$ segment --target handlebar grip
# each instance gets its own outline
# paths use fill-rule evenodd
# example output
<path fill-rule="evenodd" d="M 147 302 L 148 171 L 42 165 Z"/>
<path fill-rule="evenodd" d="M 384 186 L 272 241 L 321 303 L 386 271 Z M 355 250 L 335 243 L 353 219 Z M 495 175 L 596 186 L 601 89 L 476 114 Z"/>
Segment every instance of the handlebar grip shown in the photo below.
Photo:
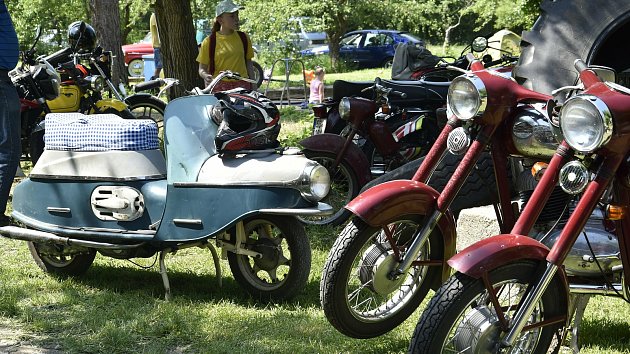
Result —
<path fill-rule="evenodd" d="M 407 96 L 407 94 L 406 93 L 392 90 L 390 93 L 391 94 L 396 95 L 402 98 L 406 98 Z"/>
<path fill-rule="evenodd" d="M 580 73 L 588 68 L 588 67 L 584 61 L 580 59 L 576 59 L 574 63 L 574 65 L 577 71 Z"/>
<path fill-rule="evenodd" d="M 152 89 L 161 87 L 165 82 L 164 80 L 160 79 L 154 79 L 156 80 L 152 80 L 145 82 L 139 83 L 134 86 L 134 91 L 136 92 L 140 92 Z"/>

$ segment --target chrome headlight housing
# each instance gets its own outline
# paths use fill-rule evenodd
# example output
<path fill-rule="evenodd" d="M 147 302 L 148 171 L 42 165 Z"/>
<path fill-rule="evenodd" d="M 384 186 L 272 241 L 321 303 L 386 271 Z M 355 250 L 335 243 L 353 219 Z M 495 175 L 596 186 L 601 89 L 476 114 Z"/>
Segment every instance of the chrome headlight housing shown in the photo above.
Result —
<path fill-rule="evenodd" d="M 330 177 L 327 169 L 315 161 L 311 161 L 304 169 L 302 177 L 302 182 L 300 185 L 300 190 L 303 197 L 312 202 L 317 202 L 324 198 L 328 193 L 330 189 Z"/>
<path fill-rule="evenodd" d="M 340 115 L 341 119 L 347 120 L 350 114 L 351 105 L 350 104 L 350 99 L 347 97 L 343 97 L 340 101 L 338 110 Z"/>
<path fill-rule="evenodd" d="M 579 95 L 571 98 L 565 103 L 560 112 L 560 126 L 565 140 L 570 147 L 581 153 L 590 153 L 608 142 L 612 136 L 613 130 L 613 126 L 612 115 L 606 104 L 600 99 L 591 95 Z"/>
<path fill-rule="evenodd" d="M 95 75 L 91 76 L 87 76 L 85 79 L 89 82 L 90 86 L 91 89 L 95 91 L 102 91 L 105 85 L 105 81 L 103 77 L 99 75 Z"/>
<path fill-rule="evenodd" d="M 478 115 L 483 114 L 487 104 L 487 92 L 482 80 L 474 75 L 463 75 L 454 79 L 449 87 L 447 98 L 447 106 L 455 115 L 459 120 L 469 120 Z"/>

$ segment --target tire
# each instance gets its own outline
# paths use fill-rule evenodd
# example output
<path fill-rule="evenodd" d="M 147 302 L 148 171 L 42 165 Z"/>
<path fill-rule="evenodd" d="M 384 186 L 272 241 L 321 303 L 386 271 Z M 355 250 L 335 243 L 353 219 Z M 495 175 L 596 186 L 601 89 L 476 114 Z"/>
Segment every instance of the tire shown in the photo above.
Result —
<path fill-rule="evenodd" d="M 354 218 L 337 238 L 329 254 L 324 267 L 320 287 L 320 299 L 326 318 L 339 332 L 354 338 L 370 338 L 379 336 L 395 328 L 412 314 L 420 304 L 432 286 L 438 287 L 442 268 L 438 266 L 412 267 L 409 273 L 397 281 L 388 280 L 387 275 L 396 261 L 392 245 L 385 239 L 382 228 L 370 227 L 358 218 Z M 406 215 L 389 224 L 398 248 L 402 251 L 411 243 L 412 237 L 422 224 L 422 218 L 418 216 Z M 443 236 L 434 230 L 423 247 L 420 259 L 442 260 L 444 256 Z"/>
<path fill-rule="evenodd" d="M 484 152 L 476 163 L 475 167 L 458 193 L 449 209 L 456 215 L 463 209 L 493 204 L 497 195 L 495 179 L 492 159 L 489 153 Z M 442 191 L 448 181 L 461 161 L 463 155 L 454 155 L 447 152 L 444 157 L 439 163 L 428 184 L 438 191 Z M 362 188 L 362 192 L 372 187 L 385 182 L 400 179 L 411 179 L 424 159 L 424 157 L 412 161 L 384 175 L 369 182 Z"/>
<path fill-rule="evenodd" d="M 276 302 L 290 299 L 303 289 L 307 282 L 311 266 L 311 251 L 309 241 L 303 226 L 296 218 L 288 216 L 277 216 L 261 215 L 245 221 L 244 226 L 247 239 L 245 248 L 259 252 L 264 256 L 260 258 L 255 258 L 245 255 L 239 255 L 228 251 L 228 261 L 235 280 L 249 293 L 254 297 L 265 301 L 270 300 Z"/>
<path fill-rule="evenodd" d="M 627 45 L 627 39 L 630 35 L 630 3 L 626 0 L 601 0 L 583 1 L 561 0 L 546 0 L 541 5 L 541 14 L 530 31 L 523 32 L 521 47 L 521 56 L 513 72 L 515 79 L 526 88 L 549 94 L 553 90 L 563 86 L 572 85 L 577 81 L 577 73 L 574 66 L 575 59 L 581 59 L 590 64 L 608 66 L 620 73 L 630 68 L 630 49 Z"/>
<path fill-rule="evenodd" d="M 153 119 L 157 124 L 159 129 L 163 129 L 164 119 L 164 113 L 166 106 L 165 102 L 154 96 L 146 94 L 136 94 L 126 98 L 125 102 L 135 118 L 144 118 Z"/>
<path fill-rule="evenodd" d="M 388 57 L 381 63 L 381 67 L 385 69 L 391 69 L 391 68 L 393 64 L 393 57 Z"/>
<path fill-rule="evenodd" d="M 129 76 L 134 77 L 141 77 L 143 76 L 144 68 L 144 63 L 143 59 L 138 58 L 138 59 L 131 60 L 127 66 L 127 69 Z"/>
<path fill-rule="evenodd" d="M 346 161 L 342 160 L 334 171 L 330 169 L 335 160 L 336 156 L 330 153 L 310 151 L 304 151 L 306 157 L 317 162 L 326 168 L 330 175 L 331 179 L 331 183 L 330 190 L 327 196 L 320 201 L 331 205 L 335 213 L 327 216 L 303 217 L 299 218 L 303 223 L 313 225 L 329 225 L 336 226 L 346 221 L 350 217 L 350 212 L 343 207 L 357 196 L 360 188 L 357 176 L 352 167 Z"/>
<path fill-rule="evenodd" d="M 40 157 L 43 153 L 45 147 L 44 138 L 44 130 L 39 130 L 31 133 L 29 137 L 29 156 L 31 161 L 34 166 Z"/>
<path fill-rule="evenodd" d="M 482 279 L 475 279 L 457 272 L 436 293 L 421 316 L 412 337 L 409 349 L 410 353 L 485 352 L 496 352 L 499 341 L 506 335 L 498 328 L 496 311 L 488 299 L 488 295 Z M 497 290 L 497 295 L 502 306 L 506 310 L 504 314 L 508 320 L 513 318 L 527 286 L 537 279 L 538 262 L 530 261 L 520 261 L 505 265 L 491 271 L 488 277 L 492 287 Z M 559 316 L 566 312 L 566 295 L 562 290 L 562 283 L 554 279 L 547 288 L 529 320 L 533 324 Z M 558 324 L 530 330 L 519 338 L 511 352 L 528 353 L 546 353 L 556 332 L 563 324 Z M 504 286 L 510 286 L 507 292 Z"/>
<path fill-rule="evenodd" d="M 44 272 L 64 276 L 78 276 L 84 274 L 93 263 L 96 253 L 93 249 L 81 248 L 79 249 L 67 248 L 51 245 L 44 245 L 28 241 L 27 243 L 29 250 L 35 262 Z"/>
<path fill-rule="evenodd" d="M 264 71 L 262 67 L 258 62 L 252 61 L 254 71 L 254 75 L 255 76 L 250 79 L 256 80 L 256 85 L 259 89 L 261 87 L 264 79 Z"/>

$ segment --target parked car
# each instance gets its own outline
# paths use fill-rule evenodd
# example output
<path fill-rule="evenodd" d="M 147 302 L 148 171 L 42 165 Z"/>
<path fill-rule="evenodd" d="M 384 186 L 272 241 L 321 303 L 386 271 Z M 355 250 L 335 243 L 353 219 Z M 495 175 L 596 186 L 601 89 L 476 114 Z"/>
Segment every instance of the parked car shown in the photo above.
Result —
<path fill-rule="evenodd" d="M 395 47 L 400 43 L 412 43 L 416 45 L 424 45 L 424 42 L 419 38 L 407 32 L 394 30 L 359 30 L 346 33 L 342 38 L 340 44 L 340 58 L 345 62 L 349 64 L 354 65 L 358 68 L 391 67 L 395 51 Z M 329 47 L 326 45 L 300 51 L 304 55 L 320 55 L 329 53 Z"/>
<path fill-rule="evenodd" d="M 293 43 L 301 50 L 323 45 L 326 45 L 326 33 L 322 31 L 317 31 L 318 28 L 316 23 L 316 19 L 309 17 L 293 17 L 289 19 L 289 25 L 294 34 Z"/>
<path fill-rule="evenodd" d="M 122 50 L 124 55 L 124 59 L 129 76 L 135 77 L 139 77 L 143 76 L 144 68 L 144 62 L 142 56 L 145 55 L 153 54 L 152 39 L 151 32 L 148 32 L 140 42 L 131 44 L 123 45 Z"/>

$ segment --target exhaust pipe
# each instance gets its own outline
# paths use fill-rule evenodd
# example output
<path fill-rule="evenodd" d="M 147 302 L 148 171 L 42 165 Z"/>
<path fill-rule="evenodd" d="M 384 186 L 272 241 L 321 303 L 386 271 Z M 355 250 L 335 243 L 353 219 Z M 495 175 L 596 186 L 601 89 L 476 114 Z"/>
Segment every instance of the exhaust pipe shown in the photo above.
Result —
<path fill-rule="evenodd" d="M 8 238 L 39 243 L 49 243 L 67 246 L 76 246 L 99 249 L 114 249 L 118 250 L 125 249 L 131 249 L 139 247 L 144 244 L 127 245 L 123 245 L 83 240 L 72 239 L 67 237 L 61 237 L 52 233 L 12 226 L 0 227 L 0 235 Z"/>

